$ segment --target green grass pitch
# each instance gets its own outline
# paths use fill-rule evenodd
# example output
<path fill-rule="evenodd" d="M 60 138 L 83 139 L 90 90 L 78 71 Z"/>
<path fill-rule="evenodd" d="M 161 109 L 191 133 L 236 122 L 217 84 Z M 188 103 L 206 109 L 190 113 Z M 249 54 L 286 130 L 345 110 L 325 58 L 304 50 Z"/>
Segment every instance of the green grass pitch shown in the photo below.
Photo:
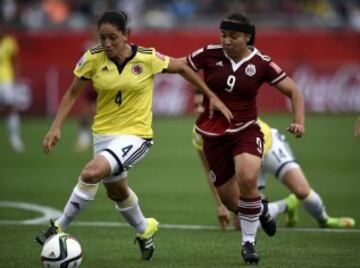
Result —
<path fill-rule="evenodd" d="M 217 224 L 215 203 L 207 186 L 200 162 L 191 143 L 191 132 L 194 121 L 193 117 L 163 118 L 154 118 L 155 137 L 154 145 L 147 157 L 129 172 L 129 183 L 139 196 L 144 215 L 158 218 L 161 224 L 201 225 L 209 228 L 196 230 L 162 227 L 156 237 L 156 252 L 152 261 L 145 263 L 140 261 L 137 245 L 133 245 L 134 231 L 128 227 L 110 226 L 92 226 L 93 222 L 112 223 L 122 223 L 123 221 L 101 187 L 96 199 L 75 222 L 91 225 L 75 224 L 67 230 L 79 239 L 84 251 L 82 267 L 90 268 L 115 267 L 236 267 L 243 266 L 240 250 L 241 234 L 233 230 L 223 232 L 215 228 Z M 317 227 L 317 223 L 300 209 L 299 229 L 280 228 L 276 236 L 270 238 L 259 231 L 257 246 L 262 257 L 259 267 L 360 267 L 360 140 L 354 139 L 352 132 L 356 115 L 308 115 L 307 120 L 307 133 L 301 140 L 287 135 L 293 149 L 314 189 L 321 195 L 331 216 L 350 216 L 355 218 L 357 224 L 354 230 L 342 232 L 325 232 Z M 27 148 L 23 155 L 13 154 L 6 141 L 6 132 L 3 123 L 0 128 L 0 201 L 11 201 L 43 205 L 62 210 L 82 167 L 91 157 L 91 151 L 80 154 L 74 152 L 73 147 L 76 136 L 75 120 L 68 120 L 63 127 L 62 138 L 51 155 L 46 156 L 42 153 L 41 142 L 50 124 L 49 120 L 37 118 L 24 118 L 23 123 L 23 133 Z M 0 206 L 0 267 L 40 267 L 40 248 L 33 240 L 34 235 L 45 228 L 45 224 L 39 225 L 21 225 L 16 222 L 41 216 L 38 212 Z M 267 192 L 272 201 L 287 196 L 288 191 L 271 176 L 268 180 Z M 279 129 L 284 131 L 291 117 L 282 115 L 266 115 L 263 119 Z M 284 218 L 280 217 L 277 224 L 282 228 Z"/>

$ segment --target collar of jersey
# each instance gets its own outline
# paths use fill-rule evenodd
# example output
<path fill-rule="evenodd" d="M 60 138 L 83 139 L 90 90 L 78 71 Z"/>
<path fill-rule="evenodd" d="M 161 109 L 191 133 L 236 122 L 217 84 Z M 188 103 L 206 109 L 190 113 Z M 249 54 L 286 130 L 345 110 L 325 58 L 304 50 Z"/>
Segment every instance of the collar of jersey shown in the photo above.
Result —
<path fill-rule="evenodd" d="M 234 72 L 245 62 L 249 60 L 257 53 L 257 49 L 254 47 L 252 48 L 253 50 L 250 55 L 244 58 L 237 63 L 233 60 L 226 54 L 225 50 L 223 50 L 225 56 L 230 62 L 232 66 L 233 72 Z"/>
<path fill-rule="evenodd" d="M 109 60 L 113 62 L 116 66 L 119 74 L 121 74 L 127 63 L 132 60 L 135 56 L 137 52 L 137 45 L 135 45 L 131 44 L 131 47 L 132 51 L 130 56 L 121 64 L 119 64 L 114 61 L 110 59 Z"/>

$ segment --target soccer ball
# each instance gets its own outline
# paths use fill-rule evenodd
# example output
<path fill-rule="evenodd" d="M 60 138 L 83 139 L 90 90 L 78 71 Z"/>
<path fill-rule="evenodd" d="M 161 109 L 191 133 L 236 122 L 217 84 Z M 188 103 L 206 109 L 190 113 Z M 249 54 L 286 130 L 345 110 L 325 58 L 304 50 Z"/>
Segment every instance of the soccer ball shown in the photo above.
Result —
<path fill-rule="evenodd" d="M 41 254 L 41 260 L 43 267 L 50 268 L 74 268 L 79 267 L 82 260 L 82 250 L 80 245 L 78 241 L 72 236 L 68 234 L 64 233 L 60 233 L 52 236 L 45 241 Z"/>

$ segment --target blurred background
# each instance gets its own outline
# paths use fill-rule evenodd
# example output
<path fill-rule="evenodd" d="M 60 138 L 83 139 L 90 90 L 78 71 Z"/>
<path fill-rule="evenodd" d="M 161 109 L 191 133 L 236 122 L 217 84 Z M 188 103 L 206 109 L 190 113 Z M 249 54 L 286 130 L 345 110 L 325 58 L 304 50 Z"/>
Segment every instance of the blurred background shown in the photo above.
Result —
<path fill-rule="evenodd" d="M 360 112 L 360 0 L 276 0 L 272 1 L 258 0 L 176 0 L 170 1 L 156 0 L 152 1 L 138 0 L 2 0 L 0 6 L 1 28 L 18 40 L 21 71 L 18 78 L 20 95 L 19 103 L 25 115 L 53 115 L 60 99 L 73 77 L 72 71 L 85 48 L 94 43 L 94 34 L 96 22 L 101 14 L 109 9 L 126 11 L 129 15 L 131 32 L 130 41 L 144 46 L 155 47 L 162 53 L 175 57 L 186 56 L 194 50 L 207 44 L 219 42 L 218 26 L 221 19 L 233 12 L 238 11 L 246 13 L 257 27 L 257 37 L 255 45 L 264 54 L 270 55 L 295 81 L 304 93 L 307 111 L 321 113 Z M 154 114 L 177 115 L 192 112 L 192 94 L 187 83 L 177 76 L 161 75 L 156 81 L 154 104 Z M 264 86 L 259 97 L 259 108 L 261 112 L 285 111 L 289 108 L 284 98 L 273 90 L 269 90 Z M 73 112 L 78 113 L 78 103 Z"/>
<path fill-rule="evenodd" d="M 328 28 L 351 28 L 360 31 L 360 9 L 358 0 L 275 0 L 271 1 L 261 0 L 160 0 L 80 0 L 3 0 L 1 6 L 1 13 L 4 22 L 16 29 L 30 30 L 65 29 L 73 30 L 86 29 L 106 10 L 125 10 L 132 18 L 132 28 L 163 28 L 168 29 L 175 28 L 214 27 L 218 25 L 217 21 L 233 11 L 240 10 L 251 16 L 258 26 L 267 26 L 305 28 L 323 27 Z"/>

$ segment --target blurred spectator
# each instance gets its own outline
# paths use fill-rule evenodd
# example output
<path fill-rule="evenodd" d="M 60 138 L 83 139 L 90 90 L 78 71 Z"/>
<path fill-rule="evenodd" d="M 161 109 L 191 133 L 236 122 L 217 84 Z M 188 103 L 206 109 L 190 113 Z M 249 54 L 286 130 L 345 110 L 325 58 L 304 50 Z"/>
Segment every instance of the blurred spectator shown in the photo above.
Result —
<path fill-rule="evenodd" d="M 74 0 L 3 0 L 0 2 L 1 20 L 14 28 L 37 29 L 53 27 L 59 28 L 63 27 L 71 29 L 87 28 L 90 23 L 106 10 L 124 10 L 132 17 L 139 18 L 132 22 L 131 28 L 155 27 L 160 28 L 185 27 L 213 27 L 220 17 L 235 11 L 247 13 L 256 19 L 257 25 L 297 27 L 350 27 L 360 30 L 360 0 L 275 0 L 271 1 L 263 0 L 229 0 L 225 1 L 219 0 L 154 0 L 150 1 L 140 0 L 84 0 L 80 1 Z"/>
<path fill-rule="evenodd" d="M 56 24 L 62 24 L 68 19 L 70 11 L 70 7 L 66 1 L 62 0 L 43 0 L 42 5 L 42 7 L 45 12 L 51 23 Z"/>

